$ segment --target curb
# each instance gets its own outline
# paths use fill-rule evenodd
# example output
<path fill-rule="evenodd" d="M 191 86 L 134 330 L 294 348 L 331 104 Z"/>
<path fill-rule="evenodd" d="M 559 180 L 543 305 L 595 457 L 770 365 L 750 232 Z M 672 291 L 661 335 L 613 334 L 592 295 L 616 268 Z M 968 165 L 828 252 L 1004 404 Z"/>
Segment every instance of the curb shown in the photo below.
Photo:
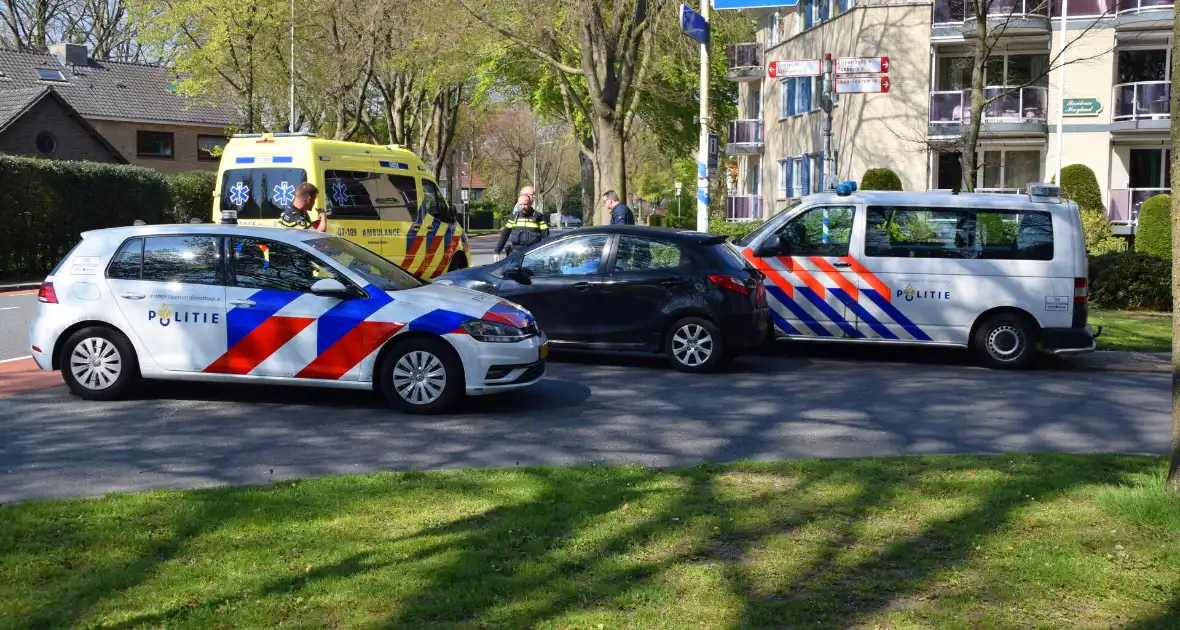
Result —
<path fill-rule="evenodd" d="M 29 283 L 0 284 L 0 294 L 4 293 L 39 289 L 42 283 L 40 282 L 27 282 Z"/>
<path fill-rule="evenodd" d="M 1093 353 L 1070 358 L 1060 357 L 1053 361 L 1052 369 L 1077 372 L 1104 372 L 1146 374 L 1169 374 L 1172 370 L 1170 353 L 1150 353 L 1123 351 L 1098 351 Z"/>

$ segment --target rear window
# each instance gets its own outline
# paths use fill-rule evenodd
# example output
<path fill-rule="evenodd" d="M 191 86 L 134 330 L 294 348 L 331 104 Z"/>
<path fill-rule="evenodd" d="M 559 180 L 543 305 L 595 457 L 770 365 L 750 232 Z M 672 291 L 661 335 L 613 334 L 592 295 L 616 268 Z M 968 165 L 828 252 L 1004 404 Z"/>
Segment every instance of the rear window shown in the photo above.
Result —
<path fill-rule="evenodd" d="M 294 200 L 295 189 L 306 180 L 306 173 L 303 169 L 291 168 L 251 168 L 226 170 L 222 177 L 220 206 L 222 210 L 238 210 L 237 219 L 278 219 Z"/>
<path fill-rule="evenodd" d="M 1054 238 L 1051 214 L 1045 211 L 984 208 L 958 208 L 869 206 L 864 251 L 867 256 L 880 257 L 973 259 L 1050 261 L 1054 255 Z"/>
<path fill-rule="evenodd" d="M 707 248 L 713 258 L 720 262 L 725 267 L 737 269 L 744 269 L 747 265 L 747 263 L 734 246 L 727 242 L 712 245 Z"/>
<path fill-rule="evenodd" d="M 79 240 L 59 261 L 50 273 L 49 276 L 56 276 L 59 271 L 64 264 L 73 254 L 73 253 L 83 241 Z"/>

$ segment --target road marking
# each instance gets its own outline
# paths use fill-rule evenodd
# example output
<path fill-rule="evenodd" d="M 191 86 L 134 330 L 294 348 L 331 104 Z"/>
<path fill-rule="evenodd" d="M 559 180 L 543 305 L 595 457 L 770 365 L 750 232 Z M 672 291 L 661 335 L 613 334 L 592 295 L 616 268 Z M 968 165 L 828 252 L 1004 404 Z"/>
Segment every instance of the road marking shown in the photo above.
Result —
<path fill-rule="evenodd" d="M 11 310 L 15 310 L 21 308 L 19 307 L 0 307 L 0 311 Z"/>
<path fill-rule="evenodd" d="M 7 363 L 24 360 L 25 359 L 30 359 L 33 357 L 30 355 L 23 356 L 14 358 L 0 360 L 0 364 Z"/>

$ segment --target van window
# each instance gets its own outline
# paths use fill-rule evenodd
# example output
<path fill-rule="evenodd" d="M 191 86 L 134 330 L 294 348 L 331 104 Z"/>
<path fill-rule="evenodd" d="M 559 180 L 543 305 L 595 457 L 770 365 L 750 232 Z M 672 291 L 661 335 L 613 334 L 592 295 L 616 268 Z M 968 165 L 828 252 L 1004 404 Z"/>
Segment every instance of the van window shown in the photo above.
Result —
<path fill-rule="evenodd" d="M 378 183 L 383 177 L 372 173 L 353 171 L 326 170 L 324 176 L 326 190 L 322 193 L 331 218 L 335 219 L 366 220 L 378 220 L 376 205 L 379 196 Z"/>
<path fill-rule="evenodd" d="M 382 220 L 414 223 L 417 214 L 417 188 L 416 181 L 413 177 L 398 175 L 385 175 L 378 187 L 381 197 L 381 203 L 378 208 Z"/>
<path fill-rule="evenodd" d="M 449 207 L 442 195 L 434 183 L 426 179 L 422 179 L 422 184 L 424 196 L 424 209 L 432 216 L 444 222 L 451 222 L 453 219 L 448 211 Z"/>
<path fill-rule="evenodd" d="M 256 168 L 254 169 L 232 169 L 225 171 L 222 178 L 220 203 L 222 210 L 238 210 L 238 219 L 277 219 L 293 202 L 295 189 L 306 180 L 306 173 L 303 169 L 285 168 Z"/>
<path fill-rule="evenodd" d="M 1024 260 L 1052 261 L 1054 246 L 1051 214 L 1043 211 L 978 208 L 949 208 L 869 206 L 864 250 L 867 256 L 886 257 Z"/>
<path fill-rule="evenodd" d="M 777 232 L 783 243 L 789 246 L 790 256 L 811 256 L 840 257 L 848 255 L 855 210 L 854 206 L 823 206 L 810 209 L 786 223 Z"/>

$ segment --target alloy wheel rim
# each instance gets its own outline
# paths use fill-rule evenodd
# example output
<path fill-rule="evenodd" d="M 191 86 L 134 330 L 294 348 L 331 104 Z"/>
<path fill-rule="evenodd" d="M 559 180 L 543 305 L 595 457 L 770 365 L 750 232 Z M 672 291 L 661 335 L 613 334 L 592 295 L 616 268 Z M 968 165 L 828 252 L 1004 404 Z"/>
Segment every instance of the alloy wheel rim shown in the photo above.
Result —
<path fill-rule="evenodd" d="M 673 354 L 680 363 L 690 367 L 698 367 L 708 361 L 714 351 L 714 343 L 711 334 L 701 326 L 696 324 L 688 324 L 683 326 L 674 334 L 672 342 L 673 348 Z"/>
<path fill-rule="evenodd" d="M 1022 353 L 1024 346 L 1024 335 L 1017 327 L 1010 325 L 1002 325 L 992 330 L 989 334 L 987 340 L 987 345 L 989 353 L 998 360 L 1011 361 Z"/>
<path fill-rule="evenodd" d="M 84 387 L 94 391 L 100 391 L 108 388 L 114 384 L 120 376 L 123 367 L 121 354 L 112 342 L 102 337 L 91 337 L 83 340 L 75 346 L 70 356 L 69 368 L 76 381 Z"/>
<path fill-rule="evenodd" d="M 441 360 L 431 353 L 424 351 L 413 351 L 402 356 L 395 365 L 393 373 L 393 381 L 394 387 L 400 397 L 407 402 L 417 405 L 426 405 L 438 400 L 445 390 L 447 379 L 446 370 Z"/>

